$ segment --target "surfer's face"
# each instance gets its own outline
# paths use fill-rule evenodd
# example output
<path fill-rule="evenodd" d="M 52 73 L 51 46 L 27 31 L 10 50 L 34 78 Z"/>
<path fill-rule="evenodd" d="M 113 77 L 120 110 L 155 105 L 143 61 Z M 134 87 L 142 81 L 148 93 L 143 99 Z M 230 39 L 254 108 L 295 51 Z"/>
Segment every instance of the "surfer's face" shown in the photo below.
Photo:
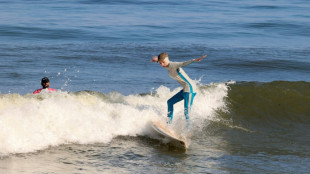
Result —
<path fill-rule="evenodd" d="M 48 88 L 50 84 L 49 82 L 45 82 L 47 83 L 43 83 L 41 84 L 43 88 Z"/>
<path fill-rule="evenodd" d="M 160 65 L 163 67 L 167 67 L 169 63 L 169 59 L 165 58 L 167 59 L 165 59 L 161 61 L 159 61 Z"/>

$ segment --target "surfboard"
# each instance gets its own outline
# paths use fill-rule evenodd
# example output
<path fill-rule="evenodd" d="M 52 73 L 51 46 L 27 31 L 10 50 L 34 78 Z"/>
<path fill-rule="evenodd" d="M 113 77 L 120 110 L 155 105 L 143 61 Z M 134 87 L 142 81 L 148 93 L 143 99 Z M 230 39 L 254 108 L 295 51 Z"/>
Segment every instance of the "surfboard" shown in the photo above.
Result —
<path fill-rule="evenodd" d="M 181 137 L 179 137 L 176 135 L 175 134 L 172 130 L 169 130 L 169 129 L 158 122 L 153 121 L 152 124 L 153 129 L 158 133 L 163 136 L 171 140 L 172 144 L 176 145 L 177 146 L 182 148 L 187 149 L 188 147 L 187 143 L 185 139 Z"/>

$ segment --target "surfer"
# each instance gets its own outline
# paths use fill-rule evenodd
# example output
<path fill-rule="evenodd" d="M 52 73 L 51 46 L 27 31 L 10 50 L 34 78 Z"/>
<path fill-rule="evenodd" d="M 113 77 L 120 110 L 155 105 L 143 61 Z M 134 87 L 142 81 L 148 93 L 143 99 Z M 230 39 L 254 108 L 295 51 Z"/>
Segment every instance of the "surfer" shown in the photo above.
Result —
<path fill-rule="evenodd" d="M 42 88 L 40 89 L 35 90 L 33 93 L 33 94 L 37 94 L 41 92 L 42 90 L 47 89 L 49 93 L 50 92 L 53 92 L 57 90 L 54 89 L 49 87 L 50 83 L 49 79 L 47 77 L 43 77 L 45 78 L 42 78 L 41 82 Z"/>
<path fill-rule="evenodd" d="M 179 102 L 184 99 L 184 114 L 186 118 L 187 123 L 189 123 L 189 112 L 190 112 L 194 97 L 195 97 L 196 93 L 196 85 L 187 75 L 182 68 L 182 67 L 190 64 L 193 62 L 200 62 L 204 57 L 205 59 L 206 55 L 203 55 L 202 57 L 183 62 L 175 62 L 169 61 L 168 54 L 166 53 L 162 53 L 157 56 L 153 57 L 152 62 L 156 62 L 160 63 L 160 65 L 168 70 L 168 73 L 170 77 L 174 79 L 179 83 L 180 83 L 183 88 L 183 89 L 176 94 L 167 101 L 168 109 L 168 115 L 167 113 L 168 119 L 168 124 L 171 124 L 173 119 L 173 110 L 174 110 L 173 106 L 174 104 Z"/>

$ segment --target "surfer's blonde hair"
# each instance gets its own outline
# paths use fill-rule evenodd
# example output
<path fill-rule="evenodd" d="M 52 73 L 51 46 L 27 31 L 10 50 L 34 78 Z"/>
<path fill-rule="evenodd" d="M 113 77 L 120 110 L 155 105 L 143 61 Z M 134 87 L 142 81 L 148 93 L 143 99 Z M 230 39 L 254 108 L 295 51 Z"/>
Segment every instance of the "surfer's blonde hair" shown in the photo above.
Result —
<path fill-rule="evenodd" d="M 158 55 L 158 62 L 160 62 L 166 59 L 170 59 L 168 58 L 168 54 L 164 52 Z"/>

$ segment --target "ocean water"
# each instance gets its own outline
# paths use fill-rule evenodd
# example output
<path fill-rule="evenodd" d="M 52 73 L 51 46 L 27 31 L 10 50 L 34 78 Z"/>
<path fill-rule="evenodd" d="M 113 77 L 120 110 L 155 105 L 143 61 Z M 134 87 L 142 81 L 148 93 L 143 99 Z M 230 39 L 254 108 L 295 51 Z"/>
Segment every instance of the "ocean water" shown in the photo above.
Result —
<path fill-rule="evenodd" d="M 286 0 L 238 1 L 204 1 L 200 0 L 186 1 L 162 1 L 140 0 L 134 2 L 123 0 L 110 1 L 98 0 L 38 1 L 0 0 L 0 169 L 0 173 L 185 173 L 309 173 L 310 155 L 310 75 L 310 33 L 309 12 L 310 2 L 305 0 L 290 1 Z M 185 151 L 177 148 L 154 132 L 150 125 L 153 120 L 165 122 L 167 109 L 166 101 L 181 89 L 179 84 L 168 76 L 167 71 L 158 64 L 150 62 L 151 58 L 162 52 L 167 52 L 172 61 L 184 61 L 207 54 L 207 58 L 198 63 L 193 63 L 183 68 L 198 85 L 198 93 L 192 108 L 191 119 L 191 128 L 188 133 L 189 148 Z M 185 134 L 185 122 L 182 102 L 175 105 L 174 123 L 170 126 L 179 134 Z M 58 90 L 54 93 L 31 94 L 34 90 L 40 88 L 40 79 L 45 76 L 49 77 L 52 87 Z"/>

